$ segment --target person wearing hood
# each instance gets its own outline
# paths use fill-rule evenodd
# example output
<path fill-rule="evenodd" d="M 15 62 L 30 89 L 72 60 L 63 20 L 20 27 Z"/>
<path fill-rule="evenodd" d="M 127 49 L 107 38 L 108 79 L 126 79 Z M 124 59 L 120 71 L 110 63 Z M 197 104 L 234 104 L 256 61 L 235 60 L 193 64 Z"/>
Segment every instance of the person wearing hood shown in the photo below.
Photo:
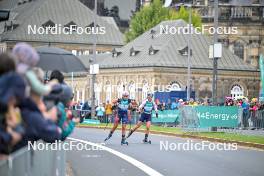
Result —
<path fill-rule="evenodd" d="M 57 123 L 60 128 L 61 128 L 62 132 L 62 140 L 65 140 L 67 136 L 68 136 L 72 133 L 76 123 L 79 123 L 80 118 L 74 118 L 72 114 L 72 112 L 69 108 L 71 104 L 73 96 L 72 89 L 68 86 L 64 84 L 61 84 L 63 90 L 61 96 L 59 103 L 57 105 L 58 113 L 59 115 Z"/>
<path fill-rule="evenodd" d="M 47 92 L 43 90 L 43 92 L 36 91 L 32 89 L 31 88 L 30 97 L 24 100 L 20 105 L 22 118 L 24 122 L 25 128 L 25 135 L 23 136 L 23 140 L 16 146 L 19 147 L 27 145 L 27 142 L 30 141 L 32 142 L 41 139 L 46 142 L 54 142 L 61 139 L 61 132 L 60 128 L 56 125 L 57 117 L 57 111 L 56 107 L 54 107 L 49 110 L 47 110 L 45 105 L 42 99 L 43 96 L 47 94 Z M 41 78 L 44 78 L 44 74 L 42 70 L 40 69 L 33 69 L 34 73 L 37 77 L 40 82 L 43 81 Z"/>
<path fill-rule="evenodd" d="M 17 43 L 14 47 L 12 51 L 12 53 L 15 57 L 17 60 L 17 72 L 22 75 L 29 84 L 31 89 L 38 94 L 48 95 L 51 90 L 53 85 L 57 83 L 53 81 L 46 85 L 41 82 L 37 77 L 33 70 L 33 67 L 35 67 L 39 61 L 39 56 L 36 50 L 32 47 L 26 43 L 21 42 L 23 43 Z"/>

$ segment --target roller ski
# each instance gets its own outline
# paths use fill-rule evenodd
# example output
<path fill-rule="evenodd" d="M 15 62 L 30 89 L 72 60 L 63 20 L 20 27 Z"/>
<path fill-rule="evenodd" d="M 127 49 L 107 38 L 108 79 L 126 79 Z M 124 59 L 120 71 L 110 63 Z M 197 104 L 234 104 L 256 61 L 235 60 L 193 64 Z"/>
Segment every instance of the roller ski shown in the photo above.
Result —
<path fill-rule="evenodd" d="M 151 144 L 151 140 L 148 140 L 148 134 L 145 134 L 145 138 L 143 139 L 143 143 L 147 144 Z"/>
<path fill-rule="evenodd" d="M 130 130 L 126 138 L 126 139 L 130 137 L 133 133 L 135 131 L 131 130 Z"/>
<path fill-rule="evenodd" d="M 151 140 L 145 139 L 143 139 L 143 143 L 146 144 L 151 144 Z"/>
<path fill-rule="evenodd" d="M 114 132 L 110 132 L 107 138 L 105 138 L 104 142 L 105 142 L 111 138 L 113 133 Z"/>
<path fill-rule="evenodd" d="M 125 139 L 125 138 L 121 140 L 121 145 L 128 145 L 128 143 Z"/>

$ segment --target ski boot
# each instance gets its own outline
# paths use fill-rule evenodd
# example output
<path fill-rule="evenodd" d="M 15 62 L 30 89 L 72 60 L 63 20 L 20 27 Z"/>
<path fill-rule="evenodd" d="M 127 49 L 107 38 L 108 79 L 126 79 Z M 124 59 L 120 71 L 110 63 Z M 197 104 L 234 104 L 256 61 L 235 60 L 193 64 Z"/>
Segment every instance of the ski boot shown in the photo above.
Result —
<path fill-rule="evenodd" d="M 143 139 L 143 143 L 144 143 L 147 144 L 145 143 L 151 144 L 151 140 L 148 140 L 148 134 L 145 134 L 145 138 Z"/>
<path fill-rule="evenodd" d="M 113 132 L 111 131 L 108 136 L 109 137 L 105 138 L 105 140 L 103 141 L 105 141 L 109 140 L 112 136 Z"/>
<path fill-rule="evenodd" d="M 143 143 L 147 144 L 151 144 L 151 140 L 145 139 L 143 139 Z"/>
<path fill-rule="evenodd" d="M 130 137 L 133 133 L 135 131 L 131 130 L 130 130 L 126 138 L 126 139 Z"/>
<path fill-rule="evenodd" d="M 126 140 L 125 135 L 122 135 L 121 145 L 125 145 L 124 144 L 128 145 L 128 142 Z"/>

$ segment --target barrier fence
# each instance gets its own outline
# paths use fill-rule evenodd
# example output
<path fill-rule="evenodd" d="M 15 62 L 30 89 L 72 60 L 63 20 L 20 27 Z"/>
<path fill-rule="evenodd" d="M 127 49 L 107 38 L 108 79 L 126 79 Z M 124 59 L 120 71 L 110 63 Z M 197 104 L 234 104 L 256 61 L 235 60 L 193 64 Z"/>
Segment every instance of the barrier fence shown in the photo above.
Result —
<path fill-rule="evenodd" d="M 24 176 L 65 176 L 66 174 L 66 158 L 65 151 L 63 150 L 36 150 L 30 149 L 29 151 L 28 147 L 25 147 L 11 154 L 6 158 L 8 159 L 0 160 L 0 175 L 3 176 L 19 176 L 17 175 Z"/>
<path fill-rule="evenodd" d="M 175 126 L 179 127 L 192 129 L 196 128 L 201 129 L 208 129 L 212 127 L 224 128 L 231 129 L 264 129 L 264 110 L 252 111 L 244 112 L 242 108 L 235 106 L 183 106 L 178 109 L 174 110 L 167 110 L 159 111 L 159 116 L 157 119 L 154 111 L 152 117 L 152 123 L 159 125 L 168 126 Z M 106 116 L 97 119 L 99 123 L 114 123 L 114 115 L 110 115 Z M 132 115 L 131 124 L 136 124 L 140 116 L 140 114 L 135 111 L 132 111 Z M 82 116 L 88 119 L 92 117 L 84 115 L 90 112 L 88 111 L 76 111 L 77 116 Z"/>

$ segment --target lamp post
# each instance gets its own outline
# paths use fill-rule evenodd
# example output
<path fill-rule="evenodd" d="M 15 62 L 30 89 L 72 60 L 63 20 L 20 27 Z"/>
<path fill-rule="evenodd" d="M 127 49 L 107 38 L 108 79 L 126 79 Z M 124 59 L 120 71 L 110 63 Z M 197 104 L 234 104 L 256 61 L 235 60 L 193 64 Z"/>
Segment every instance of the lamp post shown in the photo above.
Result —
<path fill-rule="evenodd" d="M 187 73 L 187 100 L 190 100 L 191 91 L 190 88 L 191 70 L 191 26 L 192 22 L 191 24 L 192 18 L 192 9 L 191 4 L 187 6 L 189 9 L 189 32 L 187 40 L 188 49 L 188 53 L 187 66 L 188 64 Z"/>
<path fill-rule="evenodd" d="M 189 8 L 189 17 L 188 21 L 189 33 L 187 36 L 187 46 L 188 50 L 187 67 L 187 87 L 186 85 L 187 89 L 186 100 L 189 100 L 191 95 L 190 83 L 191 75 L 191 54 L 192 56 L 191 43 L 192 43 L 191 41 L 192 29 L 191 31 L 192 17 L 192 3 L 190 4 L 186 4 L 180 3 L 175 6 L 178 7 L 179 7 L 183 5 L 184 6 L 188 8 Z"/>
<path fill-rule="evenodd" d="M 219 58 L 215 57 L 213 59 L 213 75 L 212 88 L 212 92 L 213 104 L 216 105 L 217 103 L 217 75 L 218 59 Z M 215 0 L 214 3 L 214 25 L 215 31 L 218 31 L 216 30 L 218 27 L 218 0 Z M 215 45 L 218 41 L 218 37 L 217 32 L 215 32 L 214 34 L 213 41 Z M 215 49 L 213 52 L 215 53 Z M 214 47 L 213 47 L 214 49 L 216 48 Z"/>
<path fill-rule="evenodd" d="M 213 61 L 213 75 L 212 88 L 212 92 L 213 104 L 216 105 L 217 103 L 217 76 L 218 58 L 215 56 L 216 48 L 215 46 L 218 41 L 218 36 L 216 30 L 218 27 L 218 0 L 214 0 L 214 25 L 215 31 L 213 39 L 214 44 L 213 51 L 213 56 L 214 54 Z M 211 127 L 211 131 L 217 131 L 217 127 Z"/>
<path fill-rule="evenodd" d="M 91 116 L 92 118 L 95 117 L 95 89 L 96 75 L 97 74 L 93 73 L 90 71 L 91 76 L 92 74 L 91 87 L 92 96 L 91 101 Z M 93 58 L 91 64 L 93 69 L 93 65 L 96 61 L 96 49 L 97 39 L 96 32 L 92 35 L 94 36 L 93 51 Z M 96 31 L 96 23 L 97 7 L 97 0 L 95 0 L 94 11 L 93 19 L 94 21 L 94 31 Z M 91 67 L 90 68 L 91 70 Z"/>

